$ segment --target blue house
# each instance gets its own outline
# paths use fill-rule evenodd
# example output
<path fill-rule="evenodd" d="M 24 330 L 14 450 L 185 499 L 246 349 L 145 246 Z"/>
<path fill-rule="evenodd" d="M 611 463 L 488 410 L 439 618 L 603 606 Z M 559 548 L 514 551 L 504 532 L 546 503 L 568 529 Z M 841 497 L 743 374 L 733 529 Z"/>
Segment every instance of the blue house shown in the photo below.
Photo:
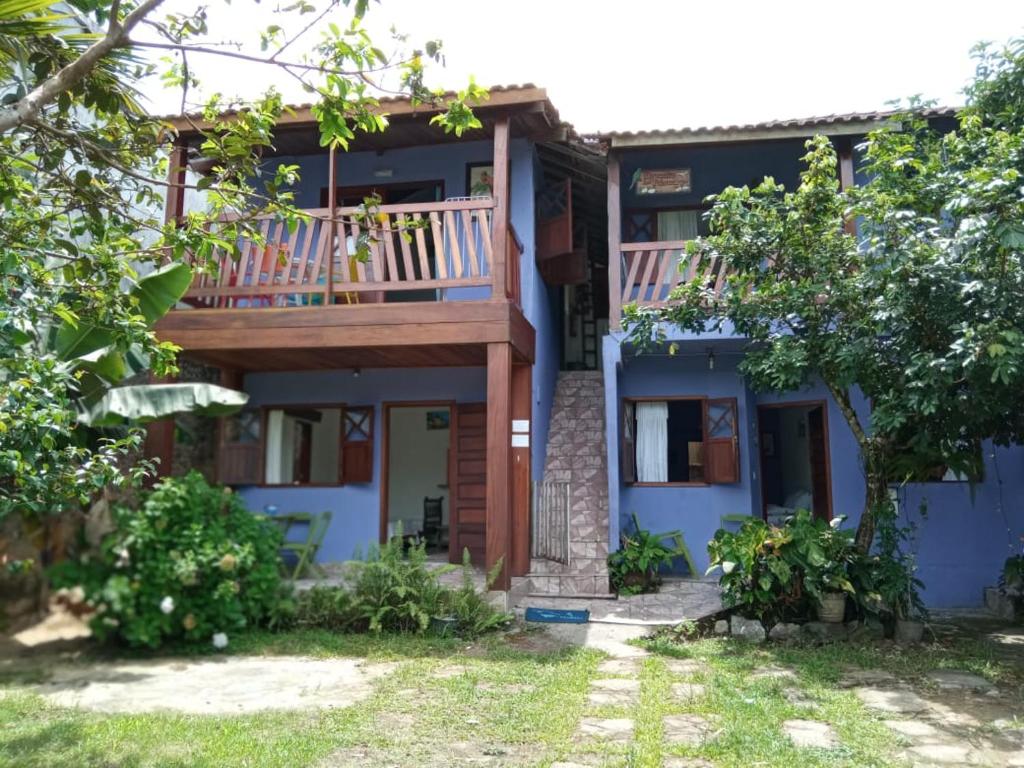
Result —
<path fill-rule="evenodd" d="M 680 261 L 686 241 L 703 234 L 705 198 L 729 185 L 756 184 L 767 175 L 791 189 L 797 185 L 805 141 L 815 134 L 827 134 L 838 151 L 842 185 L 858 183 L 857 145 L 866 132 L 888 118 L 885 114 L 871 113 L 717 128 L 614 133 L 603 136 L 608 156 L 610 331 L 603 341 L 603 370 L 606 405 L 611 541 L 636 512 L 641 525 L 654 530 L 682 529 L 691 544 L 698 570 L 708 566 L 704 543 L 737 516 L 748 515 L 779 521 L 800 506 L 827 520 L 842 514 L 855 527 L 864 504 L 863 479 L 857 444 L 834 401 L 822 384 L 788 393 L 755 393 L 736 370 L 744 355 L 744 339 L 730 334 L 693 334 L 666 327 L 667 341 L 678 344 L 678 354 L 639 354 L 621 328 L 621 307 L 627 304 L 655 305 L 665 300 L 671 287 L 694 276 Z M 983 445 L 983 472 L 972 482 L 939 466 L 929 481 L 892 487 L 903 524 L 916 526 L 911 543 L 925 588 L 923 598 L 932 608 L 980 605 L 983 587 L 994 583 L 1005 557 L 1018 547 L 1024 516 L 1021 503 L 1023 450 Z M 953 112 L 937 109 L 927 115 L 938 129 L 952 125 Z M 861 397 L 854 408 L 865 414 L 868 406 Z"/>
<path fill-rule="evenodd" d="M 481 567 L 503 566 L 496 588 L 532 593 L 608 596 L 607 558 L 634 512 L 644 528 L 683 530 L 701 572 L 708 562 L 703 546 L 719 527 L 742 514 L 777 520 L 798 506 L 855 523 L 863 503 L 856 443 L 824 388 L 781 394 L 753 393 L 737 371 L 746 342 L 736 335 L 667 333 L 680 347 L 676 355 L 637 352 L 621 328 L 623 305 L 662 303 L 675 283 L 692 277 L 679 261 L 686 242 L 702 234 L 706 195 L 770 175 L 790 187 L 796 185 L 806 138 L 827 134 L 839 148 L 844 184 L 857 182 L 856 142 L 885 115 L 867 114 L 737 127 L 579 137 L 563 123 L 542 88 L 496 88 L 476 111 L 484 127 L 456 138 L 429 124 L 435 109 L 399 99 L 381 101 L 391 125 L 385 133 L 358 136 L 346 153 L 323 150 L 310 109 L 297 108 L 262 159 L 269 174 L 282 162 L 300 167 L 296 198 L 309 217 L 294 231 L 271 219 L 262 221 L 263 242 L 240 241 L 241 259 L 216 253 L 181 305 L 159 323 L 158 336 L 182 346 L 186 358 L 219 370 L 219 380 L 250 394 L 248 408 L 219 424 L 216 439 L 216 479 L 236 487 L 253 510 L 332 512 L 319 560 L 347 560 L 398 533 L 423 536 L 438 559 L 459 561 L 465 549 Z M 934 481 L 896 488 L 901 513 L 913 518 L 926 498 L 929 518 L 920 528 L 915 547 L 932 606 L 976 605 L 1024 523 L 1019 503 L 1021 451 L 984 447 L 985 473 L 975 486 L 938 472 Z M 202 168 L 200 124 L 181 122 L 170 173 Z M 175 449 L 173 427 L 155 425 L 148 448 L 168 468 Z M 181 195 L 168 201 L 170 219 L 185 212 Z"/>

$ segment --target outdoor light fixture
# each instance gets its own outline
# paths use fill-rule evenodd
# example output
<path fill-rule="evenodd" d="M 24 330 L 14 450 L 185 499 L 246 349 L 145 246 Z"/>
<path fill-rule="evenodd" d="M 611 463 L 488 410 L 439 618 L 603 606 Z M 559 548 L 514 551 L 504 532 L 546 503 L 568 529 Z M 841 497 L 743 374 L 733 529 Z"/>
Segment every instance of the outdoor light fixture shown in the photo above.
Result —
<path fill-rule="evenodd" d="M 361 374 L 361 369 L 357 367 L 352 369 L 352 374 L 353 378 L 359 378 Z"/>
<path fill-rule="evenodd" d="M 715 367 L 715 354 L 713 348 L 707 348 L 707 365 L 709 371 L 713 371 Z"/>

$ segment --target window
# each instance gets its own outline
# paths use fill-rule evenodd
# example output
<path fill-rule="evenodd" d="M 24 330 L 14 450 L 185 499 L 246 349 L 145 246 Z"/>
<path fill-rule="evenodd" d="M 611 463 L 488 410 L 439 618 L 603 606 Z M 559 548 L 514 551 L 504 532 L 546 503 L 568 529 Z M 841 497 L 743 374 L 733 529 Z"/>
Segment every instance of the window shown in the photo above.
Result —
<path fill-rule="evenodd" d="M 319 408 L 292 407 L 268 410 L 266 414 L 266 433 L 264 483 L 272 485 L 334 484 L 338 482 L 341 412 L 341 408 Z"/>
<path fill-rule="evenodd" d="M 367 483 L 372 481 L 373 447 L 373 406 L 314 406 L 294 405 L 244 411 L 223 419 L 218 465 L 218 482 L 234 485 L 338 485 L 348 483 Z"/>
<path fill-rule="evenodd" d="M 984 479 L 984 461 L 980 443 L 975 442 L 973 445 L 965 444 L 961 447 L 967 460 L 965 466 L 955 469 L 947 463 L 937 462 L 932 466 L 925 469 L 912 469 L 903 472 L 898 468 L 891 473 L 890 482 L 898 484 L 907 483 L 978 483 Z"/>
<path fill-rule="evenodd" d="M 736 399 L 709 399 L 701 397 L 625 400 L 623 410 L 622 439 L 622 474 L 624 482 L 645 485 L 677 485 L 739 482 Z"/>
<path fill-rule="evenodd" d="M 682 208 L 648 209 L 631 209 L 624 212 L 625 242 L 641 242 L 693 240 L 700 236 L 705 236 L 709 233 L 704 215 L 706 209 L 702 207 L 688 207 Z"/>

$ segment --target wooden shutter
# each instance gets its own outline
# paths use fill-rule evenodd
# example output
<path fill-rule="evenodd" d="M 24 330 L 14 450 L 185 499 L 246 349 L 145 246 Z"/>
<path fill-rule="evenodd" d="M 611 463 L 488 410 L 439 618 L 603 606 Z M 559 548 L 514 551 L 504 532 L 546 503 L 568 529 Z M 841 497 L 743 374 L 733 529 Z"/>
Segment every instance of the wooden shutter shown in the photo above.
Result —
<path fill-rule="evenodd" d="M 636 427 L 635 416 L 635 405 L 633 401 L 623 400 L 620 451 L 621 480 L 625 483 L 636 483 L 635 434 Z"/>
<path fill-rule="evenodd" d="M 374 410 L 373 406 L 346 406 L 342 411 L 342 419 L 339 479 L 341 483 L 371 483 L 373 476 L 373 420 Z"/>
<path fill-rule="evenodd" d="M 248 485 L 262 483 L 262 458 L 263 452 L 262 429 L 262 415 L 260 411 L 248 409 L 223 418 L 220 425 L 217 464 L 217 482 L 227 485 Z"/>
<path fill-rule="evenodd" d="M 739 482 L 739 460 L 737 403 L 736 398 L 707 399 L 705 406 L 705 431 L 704 435 L 705 451 L 705 478 L 707 482 L 719 484 Z"/>
<path fill-rule="evenodd" d="M 813 516 L 826 521 L 831 519 L 831 505 L 829 489 L 827 450 L 824 420 L 824 406 L 819 406 L 808 412 L 808 441 L 811 476 Z"/>

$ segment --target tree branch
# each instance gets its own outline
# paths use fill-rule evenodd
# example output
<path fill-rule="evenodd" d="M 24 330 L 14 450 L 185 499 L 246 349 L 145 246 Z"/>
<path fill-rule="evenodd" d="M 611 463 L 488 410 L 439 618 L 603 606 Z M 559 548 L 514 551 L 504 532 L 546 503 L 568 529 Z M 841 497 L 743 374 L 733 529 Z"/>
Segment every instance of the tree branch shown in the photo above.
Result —
<path fill-rule="evenodd" d="M 112 14 L 106 35 L 87 49 L 76 59 L 39 85 L 10 107 L 0 110 L 0 133 L 6 132 L 38 117 L 44 108 L 87 76 L 104 57 L 128 41 L 129 32 L 149 13 L 159 6 L 164 0 L 145 0 L 120 23 L 116 13 Z M 115 11 L 120 10 L 115 3 Z"/>

